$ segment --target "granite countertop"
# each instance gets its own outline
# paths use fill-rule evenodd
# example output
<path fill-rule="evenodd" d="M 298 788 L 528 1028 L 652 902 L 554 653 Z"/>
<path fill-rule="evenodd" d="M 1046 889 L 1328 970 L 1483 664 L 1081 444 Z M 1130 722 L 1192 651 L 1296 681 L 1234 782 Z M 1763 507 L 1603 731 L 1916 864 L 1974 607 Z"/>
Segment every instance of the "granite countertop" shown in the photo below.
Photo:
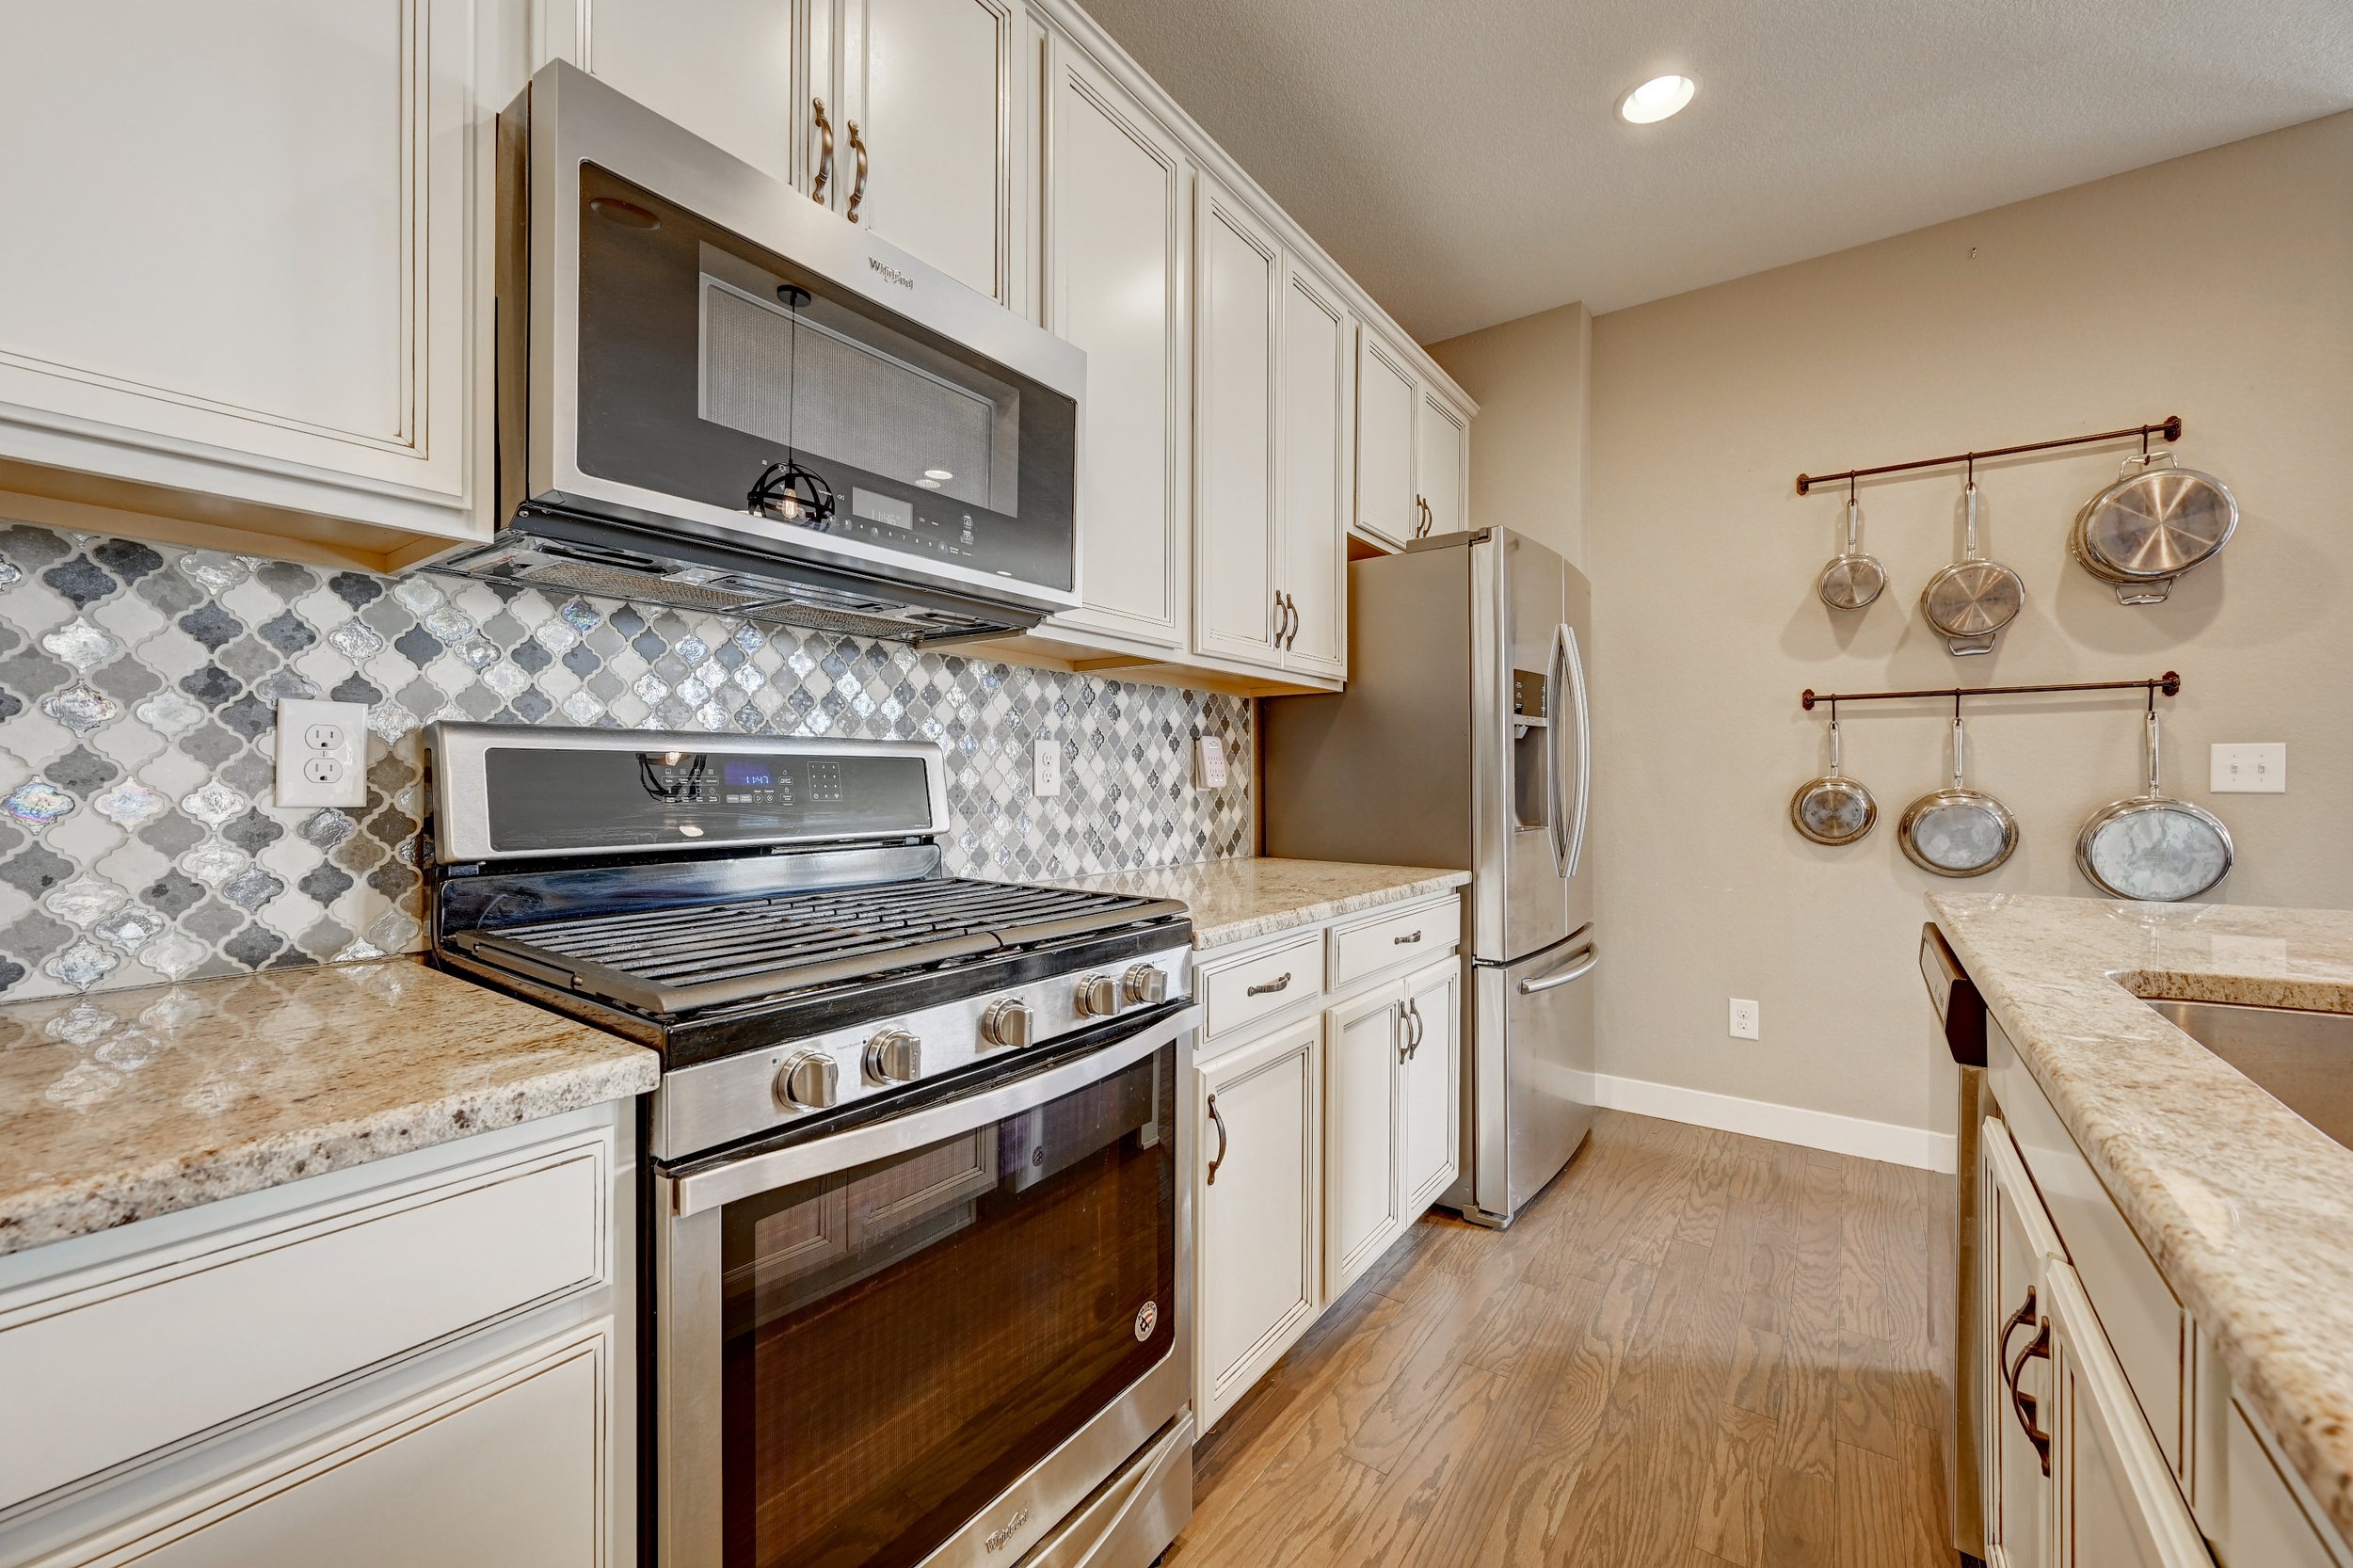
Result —
<path fill-rule="evenodd" d="M 2128 904 L 2056 896 L 1929 897 L 1938 923 L 2121 1211 L 2223 1357 L 2239 1396 L 2263 1415 L 2338 1529 L 2353 1539 L 2353 1155 L 2138 1000 L 2146 996 L 2353 1013 L 2353 913 L 2196 904 Z"/>
<path fill-rule="evenodd" d="M 1470 872 L 1440 869 L 1257 857 L 1236 857 L 1068 879 L 1062 886 L 1178 900 L 1191 906 L 1196 950 L 1207 950 L 1263 936 L 1289 928 L 1442 892 L 1469 883 Z"/>
<path fill-rule="evenodd" d="M 405 959 L 385 959 L 0 1006 L 0 1256 L 655 1088 L 660 1059 L 648 1049 Z"/>

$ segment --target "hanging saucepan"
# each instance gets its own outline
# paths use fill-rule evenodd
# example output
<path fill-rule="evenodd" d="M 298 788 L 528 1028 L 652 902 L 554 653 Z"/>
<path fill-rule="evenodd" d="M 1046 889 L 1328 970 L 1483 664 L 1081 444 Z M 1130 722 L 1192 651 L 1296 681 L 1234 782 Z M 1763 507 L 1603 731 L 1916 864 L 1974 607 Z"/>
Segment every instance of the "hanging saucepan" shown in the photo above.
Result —
<path fill-rule="evenodd" d="M 2235 858 L 2232 838 L 2222 823 L 2201 807 L 2161 794 L 2159 722 L 2153 706 L 2146 720 L 2147 793 L 2113 802 L 2095 812 L 2081 828 L 2075 844 L 2075 861 L 2084 877 L 2111 897 L 2149 902 L 2177 902 L 2200 897 L 2223 881 Z"/>
<path fill-rule="evenodd" d="M 1830 772 L 1801 786 L 1790 800 L 1791 822 L 1802 836 L 1823 845 L 1843 846 L 1865 837 L 1877 820 L 1876 799 L 1861 782 L 1843 776 L 1841 732 L 1833 711 L 1830 726 Z"/>
<path fill-rule="evenodd" d="M 1867 606 L 1879 598 L 1886 584 L 1885 568 L 1876 558 L 1861 551 L 1859 543 L 1859 507 L 1851 490 L 1846 504 L 1845 551 L 1826 564 L 1817 580 L 1817 596 L 1833 610 L 1858 610 Z"/>
<path fill-rule="evenodd" d="M 1964 492 L 1965 519 L 1963 556 L 1933 573 L 1921 597 L 1922 612 L 1933 628 L 1946 638 L 1949 651 L 1958 657 L 1991 651 L 1997 632 L 2018 616 L 2025 599 L 2023 581 L 2013 569 L 1980 557 L 1977 551 L 1977 492 L 1972 477 Z"/>
<path fill-rule="evenodd" d="M 2159 450 L 2126 458 L 2121 478 L 2091 498 L 2079 512 L 2070 535 L 2070 551 L 2089 573 L 2112 584 L 2121 604 L 2142 605 L 2164 601 L 2177 577 L 2217 555 L 2233 536 L 2239 520 L 2239 508 L 2230 489 L 2210 474 L 2176 467 L 2170 451 Z"/>
<path fill-rule="evenodd" d="M 1965 787 L 1965 729 L 1957 712 L 1952 725 L 1952 780 L 1950 786 L 1920 797 L 1908 808 L 1899 822 L 1898 838 L 1906 856 L 1923 869 L 1948 877 L 1972 877 L 1989 872 L 2009 857 L 2018 843 L 2018 829 L 2012 814 L 1996 798 Z"/>

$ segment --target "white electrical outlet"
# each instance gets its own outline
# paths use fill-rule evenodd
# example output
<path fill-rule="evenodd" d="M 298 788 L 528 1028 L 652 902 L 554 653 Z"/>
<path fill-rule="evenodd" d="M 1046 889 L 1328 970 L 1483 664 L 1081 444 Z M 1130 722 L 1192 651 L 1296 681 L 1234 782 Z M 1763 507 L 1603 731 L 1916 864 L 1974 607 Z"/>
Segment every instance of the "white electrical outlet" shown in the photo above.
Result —
<path fill-rule="evenodd" d="M 1050 737 L 1038 737 L 1033 744 L 1033 793 L 1039 797 L 1058 796 L 1062 789 L 1062 757 L 1059 743 Z"/>
<path fill-rule="evenodd" d="M 1228 781 L 1227 763 L 1223 738 L 1215 736 L 1195 737 L 1193 744 L 1193 789 L 1198 790 L 1224 789 Z"/>
<path fill-rule="evenodd" d="M 2269 744 L 2214 744 L 2211 748 L 2211 771 L 2210 789 L 2212 792 L 2286 792 L 2286 747 L 2284 743 Z"/>
<path fill-rule="evenodd" d="M 367 708 L 364 704 L 320 700 L 286 699 L 278 702 L 276 715 L 276 804 L 281 807 L 363 807 L 366 803 Z"/>
<path fill-rule="evenodd" d="M 1760 1039 L 1759 1003 L 1753 1000 L 1734 998 L 1729 1000 L 1729 1033 L 1731 1037 L 1753 1041 Z"/>

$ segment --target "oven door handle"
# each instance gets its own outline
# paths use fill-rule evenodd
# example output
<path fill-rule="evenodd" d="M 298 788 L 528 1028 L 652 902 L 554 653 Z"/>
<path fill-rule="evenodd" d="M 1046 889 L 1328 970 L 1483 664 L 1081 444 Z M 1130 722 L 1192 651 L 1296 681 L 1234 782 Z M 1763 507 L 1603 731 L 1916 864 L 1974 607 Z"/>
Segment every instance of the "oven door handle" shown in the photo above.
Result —
<path fill-rule="evenodd" d="M 970 1096 L 682 1176 L 666 1178 L 671 1213 L 680 1218 L 811 1178 L 912 1151 L 1027 1111 L 1106 1079 L 1158 1052 L 1198 1026 L 1199 1008 L 1190 1006 L 1090 1054 Z"/>

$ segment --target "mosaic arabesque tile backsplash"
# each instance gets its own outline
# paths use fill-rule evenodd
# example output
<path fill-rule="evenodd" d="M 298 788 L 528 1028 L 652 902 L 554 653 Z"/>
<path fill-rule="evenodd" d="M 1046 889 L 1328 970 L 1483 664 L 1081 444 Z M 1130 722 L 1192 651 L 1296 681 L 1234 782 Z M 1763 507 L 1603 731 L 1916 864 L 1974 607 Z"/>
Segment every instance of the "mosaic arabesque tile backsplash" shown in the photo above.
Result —
<path fill-rule="evenodd" d="M 436 718 L 933 740 L 950 753 L 948 867 L 960 874 L 1028 879 L 1248 854 L 1252 841 L 1248 700 L 1025 668 L 813 632 L 418 573 L 395 577 L 0 523 L 0 997 L 14 1000 L 413 951 L 421 946 L 421 727 Z M 352 809 L 280 809 L 272 804 L 274 702 L 313 696 L 370 705 L 369 805 Z M 1231 771 L 1225 790 L 1193 791 L 1189 744 L 1196 733 L 1224 737 Z M 1040 800 L 1030 790 L 1032 743 L 1055 737 L 1066 760 L 1062 794 Z"/>

